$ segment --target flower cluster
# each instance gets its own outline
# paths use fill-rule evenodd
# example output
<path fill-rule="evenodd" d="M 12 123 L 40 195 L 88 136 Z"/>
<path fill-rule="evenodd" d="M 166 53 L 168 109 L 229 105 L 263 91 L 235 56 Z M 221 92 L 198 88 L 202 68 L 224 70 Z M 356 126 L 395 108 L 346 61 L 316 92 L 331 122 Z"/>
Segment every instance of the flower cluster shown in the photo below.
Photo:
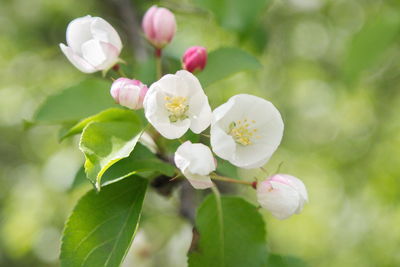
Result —
<path fill-rule="evenodd" d="M 139 81 L 121 77 L 113 82 L 110 92 L 116 103 L 133 110 L 144 108 L 144 114 L 149 123 L 166 139 L 177 139 L 182 137 L 189 129 L 198 135 L 209 128 L 211 149 L 203 143 L 183 142 L 175 152 L 174 161 L 181 174 L 197 189 L 205 189 L 213 186 L 212 179 L 218 179 L 216 161 L 213 154 L 240 168 L 250 169 L 263 167 L 269 160 L 280 144 L 283 136 L 284 125 L 280 112 L 271 102 L 257 96 L 246 94 L 239 94 L 231 97 L 227 102 L 212 110 L 208 98 L 194 73 L 201 72 L 207 65 L 207 50 L 203 47 L 195 46 L 187 49 L 182 58 L 182 69 L 173 74 L 165 74 L 148 87 Z M 61 49 L 74 66 L 86 73 L 111 69 L 119 61 L 119 55 L 122 48 L 121 41 L 115 29 L 102 18 L 87 16 L 72 21 L 67 28 L 67 46 L 60 44 Z M 279 219 L 284 219 L 301 211 L 308 198 L 305 186 L 299 179 L 287 174 L 276 174 L 259 182 L 247 183 L 257 188 L 257 197 L 259 204 Z M 173 40 L 177 27 L 174 14 L 167 9 L 153 6 L 144 15 L 142 26 L 146 38 L 155 49 L 157 59 L 161 61 L 161 50 Z"/>

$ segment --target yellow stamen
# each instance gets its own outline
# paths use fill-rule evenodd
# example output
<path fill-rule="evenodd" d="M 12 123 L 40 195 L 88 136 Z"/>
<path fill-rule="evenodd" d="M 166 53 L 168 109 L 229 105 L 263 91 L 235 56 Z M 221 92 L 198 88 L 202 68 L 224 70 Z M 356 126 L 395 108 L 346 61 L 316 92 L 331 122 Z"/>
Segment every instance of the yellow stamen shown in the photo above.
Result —
<path fill-rule="evenodd" d="M 253 135 L 256 131 L 257 133 L 257 129 L 251 129 L 251 125 L 249 124 L 247 119 L 244 119 L 244 123 L 240 120 L 231 123 L 229 127 L 229 133 L 234 139 L 236 143 L 240 144 L 245 146 L 253 144 L 252 140 L 251 139 L 259 137 Z M 254 120 L 250 121 L 254 124 L 255 122 Z"/>
<path fill-rule="evenodd" d="M 179 120 L 182 120 L 187 118 L 186 112 L 187 112 L 189 107 L 187 103 L 187 99 L 186 97 L 176 96 L 172 97 L 166 96 L 165 99 L 167 101 L 165 104 L 165 108 L 167 109 L 170 114 L 169 118 L 171 122 L 175 122 Z"/>

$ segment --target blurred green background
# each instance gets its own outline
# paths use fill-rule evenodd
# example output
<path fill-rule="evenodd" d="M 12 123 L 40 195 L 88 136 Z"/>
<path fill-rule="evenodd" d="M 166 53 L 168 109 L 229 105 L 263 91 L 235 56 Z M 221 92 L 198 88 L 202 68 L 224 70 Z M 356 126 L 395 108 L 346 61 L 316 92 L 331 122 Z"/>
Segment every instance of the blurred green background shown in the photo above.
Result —
<path fill-rule="evenodd" d="M 400 266 L 400 117 L 398 113 L 400 105 L 400 5 L 398 1 L 384 0 L 202 0 L 184 1 L 157 1 L 177 14 L 178 34 L 165 53 L 168 57 L 178 59 L 189 45 L 203 45 L 210 51 L 222 46 L 236 46 L 256 56 L 264 66 L 261 70 L 241 73 L 214 84 L 206 89 L 213 108 L 235 94 L 244 92 L 259 95 L 273 102 L 282 113 L 285 123 L 285 135 L 281 146 L 266 167 L 272 173 L 282 161 L 281 172 L 291 173 L 304 181 L 309 191 L 310 202 L 301 214 L 284 221 L 278 221 L 265 212 L 270 250 L 276 253 L 295 255 L 312 266 Z M 60 51 L 58 44 L 65 41 L 65 29 L 72 19 L 89 14 L 103 17 L 117 28 L 124 43 L 123 58 L 139 70 L 149 57 L 151 50 L 142 38 L 139 26 L 142 15 L 152 2 L 141 0 L 87 0 L 83 1 L 25 0 L 2 0 L 0 6 L 0 256 L 0 266 L 58 266 L 59 238 L 65 221 L 75 202 L 90 186 L 70 192 L 69 187 L 83 160 L 75 140 L 58 143 L 56 126 L 43 125 L 24 130 L 24 125 L 46 97 L 88 77 L 72 66 Z M 191 226 L 176 217 L 177 193 L 168 199 L 149 192 L 145 206 L 145 220 L 126 261 L 125 266 L 181 266 L 186 261 L 181 251 L 190 243 Z M 249 179 L 262 173 L 242 172 Z M 254 201 L 253 192 L 247 191 L 248 200 Z"/>

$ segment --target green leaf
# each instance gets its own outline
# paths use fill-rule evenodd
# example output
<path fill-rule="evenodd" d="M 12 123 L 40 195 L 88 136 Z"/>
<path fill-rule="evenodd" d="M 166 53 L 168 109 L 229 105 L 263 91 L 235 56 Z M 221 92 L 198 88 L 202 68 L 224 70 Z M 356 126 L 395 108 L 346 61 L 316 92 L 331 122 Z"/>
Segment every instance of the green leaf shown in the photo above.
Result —
<path fill-rule="evenodd" d="M 400 16 L 395 12 L 391 11 L 387 11 L 369 20 L 364 26 L 359 33 L 356 34 L 348 47 L 343 67 L 346 80 L 353 83 L 359 76 L 360 72 L 370 67 L 378 61 L 381 56 L 392 43 L 394 43 L 396 35 L 398 34 L 400 27 Z"/>
<path fill-rule="evenodd" d="M 300 259 L 297 258 L 292 256 L 283 256 L 275 254 L 270 254 L 268 257 L 268 267 L 307 267 L 308 265 Z"/>
<path fill-rule="evenodd" d="M 113 107 L 117 107 L 109 93 L 109 89 L 111 85 L 110 82 L 94 79 L 90 79 L 68 88 L 55 95 L 50 96 L 39 108 L 33 118 L 33 121 L 37 123 L 47 123 L 54 124 L 68 122 L 75 122 L 79 120 L 95 114 L 107 108 Z"/>
<path fill-rule="evenodd" d="M 159 159 L 149 150 L 144 146 L 142 144 L 138 143 L 135 148 L 129 156 L 129 157 L 122 159 L 116 163 L 106 170 L 102 177 L 101 182 L 101 186 L 107 185 L 125 178 L 131 175 L 135 174 L 142 177 L 146 178 L 148 173 L 156 173 L 165 175 L 171 177 L 175 174 L 175 167 L 169 163 L 163 161 Z M 84 169 L 84 167 L 81 167 L 75 176 L 73 184 L 71 186 L 70 190 L 72 190 L 86 182 L 88 182 Z"/>
<path fill-rule="evenodd" d="M 80 141 L 79 148 L 85 155 L 86 160 L 84 165 L 87 176 L 92 182 L 96 184 L 97 189 L 100 189 L 101 177 L 108 168 L 123 158 L 128 157 L 138 141 L 142 132 L 139 118 L 135 113 L 131 112 L 124 120 L 108 122 L 92 122 L 87 125 L 83 131 Z"/>
<path fill-rule="evenodd" d="M 131 117 L 132 110 L 123 109 L 119 108 L 111 108 L 106 110 L 105 110 L 95 115 L 89 117 L 82 120 L 78 123 L 71 127 L 66 131 L 65 132 L 60 134 L 60 140 L 62 140 L 73 135 L 80 133 L 83 131 L 84 127 L 86 127 L 89 123 L 94 122 L 120 121 L 127 120 L 127 118 Z"/>
<path fill-rule="evenodd" d="M 69 218 L 63 233 L 60 258 L 62 267 L 93 267 L 104 266 L 111 267 L 120 265 L 131 244 L 138 225 L 143 202 L 147 186 L 147 181 L 142 178 L 132 176 L 122 181 L 104 187 L 102 191 L 98 193 L 93 190 L 90 191 L 80 199 L 74 210 Z"/>
<path fill-rule="evenodd" d="M 200 237 L 197 249 L 189 254 L 189 267 L 244 267 L 255 267 L 266 266 L 267 258 L 265 223 L 256 208 L 243 199 L 236 197 L 229 197 L 225 196 L 221 197 L 222 214 L 219 214 L 217 200 L 214 195 L 209 195 L 198 210 L 196 221 L 197 230 L 199 231 Z M 219 216 L 222 216 L 222 228 L 219 222 Z"/>
<path fill-rule="evenodd" d="M 255 23 L 264 9 L 267 5 L 269 1 L 267 0 L 252 0 L 250 3 L 246 1 L 240 0 L 194 0 L 198 5 L 204 8 L 208 9 L 213 12 L 219 24 L 225 28 L 239 32 L 244 32 L 250 28 L 255 25 Z"/>
<path fill-rule="evenodd" d="M 236 73 L 243 71 L 254 70 L 258 69 L 262 66 L 257 59 L 253 56 L 244 51 L 237 48 L 220 48 L 216 50 L 209 53 L 207 66 L 202 72 L 198 74 L 198 77 L 204 87 L 206 87 L 211 84 L 215 82 L 228 77 Z"/>
<path fill-rule="evenodd" d="M 138 143 L 137 145 L 130 155 L 130 156 L 121 160 L 109 168 L 104 174 L 102 178 L 102 185 L 108 184 L 132 174 L 136 174 L 140 176 L 142 173 L 147 172 L 159 173 L 164 175 L 172 177 L 175 173 L 175 167 L 172 165 L 159 159 L 150 151 L 144 146 Z"/>

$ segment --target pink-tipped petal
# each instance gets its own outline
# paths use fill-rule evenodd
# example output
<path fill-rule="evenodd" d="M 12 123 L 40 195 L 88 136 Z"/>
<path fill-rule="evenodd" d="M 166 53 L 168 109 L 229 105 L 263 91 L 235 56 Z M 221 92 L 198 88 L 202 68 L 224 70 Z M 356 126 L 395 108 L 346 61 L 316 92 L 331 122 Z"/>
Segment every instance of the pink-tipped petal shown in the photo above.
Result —
<path fill-rule="evenodd" d="M 142 98 L 143 90 L 147 91 L 147 86 L 137 80 L 133 80 L 126 78 L 119 78 L 113 82 L 110 92 L 111 95 L 117 103 L 121 105 L 135 110 L 143 108 L 143 101 L 144 95 Z"/>
<path fill-rule="evenodd" d="M 76 68 L 85 73 L 92 73 L 97 71 L 97 69 L 95 68 L 81 57 L 74 52 L 70 47 L 63 45 L 65 44 L 60 44 L 60 47 L 62 51 L 67 58 Z"/>
<path fill-rule="evenodd" d="M 153 39 L 155 36 L 153 25 L 153 19 L 155 14 L 157 10 L 157 6 L 153 5 L 145 14 L 142 21 L 142 28 L 144 32 L 148 39 Z"/>
<path fill-rule="evenodd" d="M 95 17 L 91 24 L 91 32 L 94 38 L 101 41 L 105 43 L 108 43 L 115 47 L 118 53 L 118 55 L 122 48 L 122 43 L 120 38 L 117 32 L 108 22 L 101 18 L 99 17 Z"/>
<path fill-rule="evenodd" d="M 90 29 L 92 21 L 93 18 L 89 15 L 86 15 L 88 16 L 77 18 L 75 19 L 70 22 L 67 27 L 66 34 L 67 45 L 76 53 L 81 53 L 81 48 L 82 44 L 91 39 L 92 39 L 92 35 Z"/>
<path fill-rule="evenodd" d="M 173 38 L 175 34 L 176 30 L 176 24 L 175 17 L 173 13 L 167 9 L 163 8 L 159 8 L 156 13 L 154 17 L 154 22 L 155 38 L 156 42 L 160 44 L 161 45 L 165 43 L 169 43 Z"/>

